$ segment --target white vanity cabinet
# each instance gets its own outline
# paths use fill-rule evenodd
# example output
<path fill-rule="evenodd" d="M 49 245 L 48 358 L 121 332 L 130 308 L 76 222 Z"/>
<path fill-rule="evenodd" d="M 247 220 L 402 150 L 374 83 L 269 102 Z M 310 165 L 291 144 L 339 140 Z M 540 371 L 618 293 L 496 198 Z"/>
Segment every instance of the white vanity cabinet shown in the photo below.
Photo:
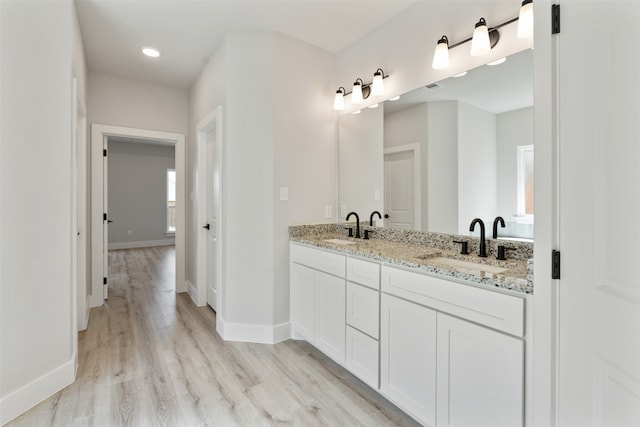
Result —
<path fill-rule="evenodd" d="M 308 341 L 340 364 L 345 364 L 345 256 L 298 245 L 290 244 L 290 269 L 292 334 L 294 338 L 301 338 Z"/>
<path fill-rule="evenodd" d="M 380 264 L 349 257 L 347 261 L 346 316 L 346 368 L 374 389 L 378 389 L 379 381 L 379 343 L 380 281 Z"/>
<path fill-rule="evenodd" d="M 515 296 L 484 290 L 400 269 L 382 266 L 381 387 L 382 393 L 425 425 L 434 426 L 476 427 L 481 426 L 522 426 L 524 422 L 524 343 L 523 338 L 524 300 Z M 461 319 L 455 316 L 463 316 L 477 323 Z M 506 334 L 495 329 L 511 333 Z"/>

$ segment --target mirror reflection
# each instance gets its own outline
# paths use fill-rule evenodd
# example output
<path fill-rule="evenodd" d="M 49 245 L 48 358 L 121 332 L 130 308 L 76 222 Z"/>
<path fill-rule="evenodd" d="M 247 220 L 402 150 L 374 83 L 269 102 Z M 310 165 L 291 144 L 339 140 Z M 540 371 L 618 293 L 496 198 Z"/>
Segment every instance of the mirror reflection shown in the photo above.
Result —
<path fill-rule="evenodd" d="M 375 223 L 379 226 L 456 234 L 468 234 L 471 221 L 477 217 L 483 219 L 490 232 L 495 216 L 503 216 L 506 227 L 498 230 L 499 237 L 518 239 L 533 239 L 533 53 L 529 49 L 510 56 L 501 64 L 480 66 L 462 76 L 449 78 L 402 95 L 398 101 L 387 101 L 376 108 L 365 108 L 359 114 L 342 116 L 339 122 L 339 190 L 340 219 L 344 220 L 343 212 L 358 211 L 363 219 L 376 210 L 384 213 L 384 219 Z"/>

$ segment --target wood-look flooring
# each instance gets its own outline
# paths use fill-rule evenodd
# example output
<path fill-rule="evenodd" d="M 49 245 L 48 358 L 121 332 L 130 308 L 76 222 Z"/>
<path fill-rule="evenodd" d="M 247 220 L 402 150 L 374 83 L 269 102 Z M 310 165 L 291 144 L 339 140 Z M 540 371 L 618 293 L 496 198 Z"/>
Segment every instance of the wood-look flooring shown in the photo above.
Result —
<path fill-rule="evenodd" d="M 108 304 L 92 310 L 88 329 L 79 334 L 79 366 L 75 382 L 13 421 L 10 426 L 182 426 L 404 426 L 417 425 L 412 419 L 306 342 L 289 340 L 275 345 L 223 342 L 215 331 L 215 313 L 208 307 L 196 307 L 187 294 L 174 294 L 174 248 L 158 247 L 110 251 L 110 284 Z"/>

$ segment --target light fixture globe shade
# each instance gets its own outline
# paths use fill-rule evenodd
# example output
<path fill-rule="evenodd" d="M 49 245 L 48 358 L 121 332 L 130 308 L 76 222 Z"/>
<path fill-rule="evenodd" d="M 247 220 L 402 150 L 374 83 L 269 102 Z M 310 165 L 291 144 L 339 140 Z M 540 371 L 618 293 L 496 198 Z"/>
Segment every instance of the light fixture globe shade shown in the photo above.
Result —
<path fill-rule="evenodd" d="M 518 38 L 529 38 L 533 36 L 533 4 L 532 0 L 524 0 L 520 9 L 518 22 L 517 35 Z"/>
<path fill-rule="evenodd" d="M 345 106 L 344 101 L 344 94 L 342 90 L 338 90 L 335 95 L 333 109 L 339 111 L 344 110 Z"/>
<path fill-rule="evenodd" d="M 378 95 L 382 95 L 384 94 L 383 71 L 380 69 L 374 73 L 372 85 L 371 90 L 373 95 L 377 96 Z"/>
<path fill-rule="evenodd" d="M 470 52 L 471 56 L 481 56 L 486 54 L 490 52 L 491 48 L 487 25 L 485 19 L 481 17 L 477 24 L 476 23 L 471 43 L 471 50 Z"/>
<path fill-rule="evenodd" d="M 354 104 L 360 104 L 364 102 L 362 90 L 362 84 L 357 81 L 353 85 L 351 102 Z"/>
<path fill-rule="evenodd" d="M 432 64 L 432 68 L 438 70 L 445 69 L 449 67 L 449 52 L 447 39 L 443 36 L 438 42 L 435 50 Z"/>

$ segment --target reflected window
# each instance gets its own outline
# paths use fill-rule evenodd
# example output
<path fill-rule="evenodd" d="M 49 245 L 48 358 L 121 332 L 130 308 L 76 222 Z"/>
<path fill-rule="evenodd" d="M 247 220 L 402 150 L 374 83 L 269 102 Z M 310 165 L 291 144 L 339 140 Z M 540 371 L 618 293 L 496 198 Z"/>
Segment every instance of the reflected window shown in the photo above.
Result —
<path fill-rule="evenodd" d="M 517 191 L 518 199 L 518 216 L 533 216 L 534 212 L 534 145 L 527 145 L 525 146 L 518 146 L 517 152 L 518 185 Z"/>

